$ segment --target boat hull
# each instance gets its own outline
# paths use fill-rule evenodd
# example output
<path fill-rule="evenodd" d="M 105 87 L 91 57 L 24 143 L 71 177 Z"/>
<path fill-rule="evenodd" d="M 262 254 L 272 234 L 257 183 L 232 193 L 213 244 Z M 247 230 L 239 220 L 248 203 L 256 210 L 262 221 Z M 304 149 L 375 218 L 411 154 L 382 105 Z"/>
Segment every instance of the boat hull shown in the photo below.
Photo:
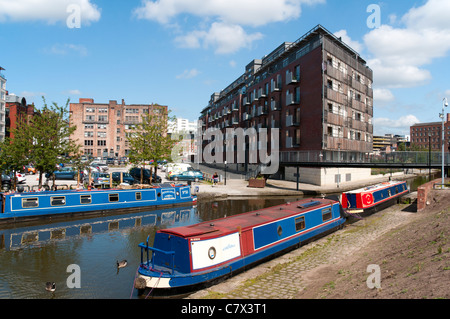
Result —
<path fill-rule="evenodd" d="M 410 192 L 405 181 L 401 182 L 388 182 L 379 184 L 348 192 L 342 193 L 342 207 L 349 213 L 356 213 L 369 212 L 381 207 L 385 207 L 393 202 L 392 201 L 405 195 Z"/>
<path fill-rule="evenodd" d="M 64 217 L 72 215 L 95 215 L 108 213 L 141 211 L 153 207 L 166 207 L 170 206 L 191 204 L 196 201 L 196 196 L 191 196 L 190 187 L 185 185 L 174 185 L 176 186 L 141 189 L 127 189 L 83 190 L 77 191 L 73 190 L 61 191 L 37 192 L 32 192 L 8 194 L 2 194 L 1 199 L 2 213 L 0 213 L 0 223 L 6 223 L 27 221 L 47 218 Z"/>
<path fill-rule="evenodd" d="M 153 254 L 152 261 L 143 261 L 139 269 L 139 275 L 135 281 L 135 286 L 141 294 L 149 290 L 156 295 L 170 295 L 191 292 L 218 282 L 272 258 L 298 247 L 303 244 L 333 231 L 343 226 L 345 219 L 340 213 L 340 204 L 336 202 L 331 205 L 319 207 L 268 222 L 258 223 L 249 227 L 238 227 L 238 231 L 229 234 L 203 238 L 195 235 L 188 240 L 186 247 L 189 247 L 189 260 L 180 258 L 178 262 L 189 263 L 188 267 L 176 266 L 172 270 L 156 265 L 158 261 L 157 255 Z M 142 257 L 150 249 L 147 244 L 140 244 Z M 300 218 L 306 226 L 299 231 L 296 224 Z M 322 222 L 323 210 L 330 214 L 330 218 Z M 234 220 L 229 220 L 230 224 L 237 225 Z M 176 259 L 172 256 L 174 265 L 178 264 Z M 211 248 L 214 248 L 214 255 L 211 257 Z M 155 237 L 155 246 L 159 246 Z M 276 207 L 275 211 L 284 207 Z M 167 265 L 167 261 L 159 263 Z M 180 247 L 186 244 L 180 242 Z M 171 247 L 176 251 L 178 247 Z M 257 216 L 258 212 L 252 212 Z M 210 224 L 221 223 L 219 221 Z"/>

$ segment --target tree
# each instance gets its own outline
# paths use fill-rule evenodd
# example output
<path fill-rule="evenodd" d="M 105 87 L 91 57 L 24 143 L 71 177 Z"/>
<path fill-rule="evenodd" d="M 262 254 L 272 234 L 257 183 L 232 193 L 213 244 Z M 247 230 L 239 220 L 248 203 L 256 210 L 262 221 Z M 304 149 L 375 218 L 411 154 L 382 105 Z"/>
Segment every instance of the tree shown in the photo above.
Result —
<path fill-rule="evenodd" d="M 42 97 L 44 105 L 40 113 L 32 118 L 27 128 L 27 132 L 32 138 L 31 152 L 29 158 L 39 172 L 39 187 L 42 187 L 42 175 L 46 173 L 52 174 L 58 163 L 58 159 L 62 156 L 79 154 L 80 150 L 80 146 L 73 140 L 70 137 L 77 127 L 70 124 L 70 117 L 68 114 L 68 107 L 70 100 L 68 99 L 65 106 L 59 106 L 54 102 L 48 107 L 44 97 Z"/>
<path fill-rule="evenodd" d="M 22 119 L 17 122 L 17 128 L 11 130 L 12 134 L 14 134 L 14 138 L 5 138 L 0 144 L 0 167 L 2 172 L 4 171 L 12 174 L 12 188 L 15 189 L 17 180 L 15 176 L 16 172 L 20 171 L 24 166 L 29 164 L 30 148 L 31 142 L 32 140 L 26 128 L 28 123 L 23 119 Z"/>
<path fill-rule="evenodd" d="M 171 151 L 177 141 L 168 134 L 168 121 L 174 121 L 176 117 L 170 117 L 169 114 L 171 112 L 162 107 L 155 106 L 146 114 L 141 117 L 142 121 L 136 125 L 133 131 L 128 134 L 128 140 L 130 147 L 129 157 L 131 162 L 141 166 L 141 185 L 143 182 L 143 170 L 145 166 L 145 162 L 149 161 L 151 165 L 155 167 L 155 175 L 157 172 L 157 165 L 158 161 L 169 160 L 171 156 Z M 152 169 L 150 172 L 150 184 L 152 177 Z"/>

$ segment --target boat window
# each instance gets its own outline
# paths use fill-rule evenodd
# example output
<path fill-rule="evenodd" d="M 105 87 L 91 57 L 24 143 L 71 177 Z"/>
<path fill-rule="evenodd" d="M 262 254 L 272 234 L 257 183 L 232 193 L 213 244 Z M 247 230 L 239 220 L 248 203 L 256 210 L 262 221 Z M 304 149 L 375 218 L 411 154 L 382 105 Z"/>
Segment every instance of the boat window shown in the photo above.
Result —
<path fill-rule="evenodd" d="M 297 232 L 301 230 L 305 229 L 305 218 L 303 217 L 299 217 L 295 219 L 295 227 Z"/>
<path fill-rule="evenodd" d="M 38 198 L 23 198 L 22 201 L 22 208 L 32 208 L 37 207 L 39 206 L 39 202 Z"/>
<path fill-rule="evenodd" d="M 322 217 L 323 221 L 331 220 L 332 216 L 331 208 L 327 208 L 322 210 Z"/>
<path fill-rule="evenodd" d="M 388 197 L 392 196 L 391 195 L 391 189 L 388 189 Z"/>
<path fill-rule="evenodd" d="M 398 187 L 395 187 L 395 193 L 398 194 L 399 190 L 398 192 Z"/>
<path fill-rule="evenodd" d="M 277 232 L 278 236 L 281 236 L 283 232 L 283 230 L 281 226 L 279 225 L 277 229 Z"/>
<path fill-rule="evenodd" d="M 66 204 L 65 197 L 66 196 L 59 196 L 57 197 L 51 197 L 50 202 L 52 207 L 53 206 L 62 206 Z"/>
<path fill-rule="evenodd" d="M 141 200 L 142 198 L 142 193 L 141 192 L 137 192 L 135 193 L 136 197 L 136 200 Z"/>
<path fill-rule="evenodd" d="M 92 202 L 91 197 L 91 195 L 81 195 L 80 198 L 80 203 L 83 204 L 90 204 Z"/>
<path fill-rule="evenodd" d="M 119 201 L 119 194 L 109 194 L 109 201 L 111 202 L 115 202 Z"/>

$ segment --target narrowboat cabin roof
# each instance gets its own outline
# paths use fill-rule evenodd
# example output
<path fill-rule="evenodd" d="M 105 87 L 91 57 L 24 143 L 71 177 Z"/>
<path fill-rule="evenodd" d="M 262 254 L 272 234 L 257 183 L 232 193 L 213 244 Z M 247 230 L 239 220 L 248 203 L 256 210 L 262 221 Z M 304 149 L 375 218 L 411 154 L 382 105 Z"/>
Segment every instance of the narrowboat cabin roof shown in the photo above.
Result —
<path fill-rule="evenodd" d="M 194 225 L 165 229 L 161 230 L 157 232 L 170 234 L 184 238 L 187 238 L 199 236 L 207 236 L 216 237 L 235 232 L 239 229 L 243 230 L 252 227 L 278 220 L 304 212 L 306 213 L 312 209 L 315 209 L 321 206 L 325 206 L 336 203 L 335 201 L 327 199 L 304 199 L 306 200 L 297 201 L 293 203 L 288 203 L 268 208 L 223 218 L 200 223 Z"/>
<path fill-rule="evenodd" d="M 365 187 L 358 189 L 344 192 L 347 193 L 352 194 L 356 193 L 371 192 L 376 191 L 381 189 L 398 185 L 406 183 L 403 181 L 387 181 L 389 182 L 385 182 L 378 184 L 374 185 Z"/>

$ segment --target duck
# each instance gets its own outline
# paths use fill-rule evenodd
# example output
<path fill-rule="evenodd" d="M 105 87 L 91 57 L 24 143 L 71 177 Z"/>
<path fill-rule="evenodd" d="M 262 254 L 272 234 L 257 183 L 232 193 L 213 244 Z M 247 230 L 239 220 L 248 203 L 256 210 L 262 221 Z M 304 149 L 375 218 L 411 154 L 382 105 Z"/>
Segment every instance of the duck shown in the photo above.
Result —
<path fill-rule="evenodd" d="M 54 292 L 56 290 L 56 286 L 55 282 L 48 282 L 46 283 L 46 287 L 45 289 L 50 292 Z"/>
<path fill-rule="evenodd" d="M 127 266 L 127 260 L 121 260 L 123 261 L 118 262 L 120 261 L 117 261 L 117 268 L 123 268 Z"/>

